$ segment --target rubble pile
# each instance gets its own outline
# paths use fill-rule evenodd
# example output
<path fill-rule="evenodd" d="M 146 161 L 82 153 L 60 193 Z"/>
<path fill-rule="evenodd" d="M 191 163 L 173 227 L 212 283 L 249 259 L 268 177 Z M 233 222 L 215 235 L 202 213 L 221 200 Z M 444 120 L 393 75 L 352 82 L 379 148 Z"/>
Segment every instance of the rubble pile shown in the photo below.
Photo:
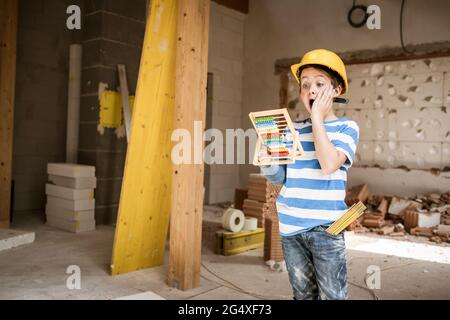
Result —
<path fill-rule="evenodd" d="M 388 235 L 394 237 L 400 237 L 408 234 L 426 237 L 431 241 L 438 243 L 445 242 L 450 243 L 450 192 L 440 194 L 434 193 L 407 198 L 393 196 L 375 195 L 371 195 L 369 191 L 368 186 L 364 184 L 352 188 L 347 191 L 346 202 L 349 206 L 361 200 L 367 207 L 366 212 L 356 221 L 349 226 L 347 230 L 352 230 L 356 233 L 369 232 L 375 232 L 382 235 Z"/>

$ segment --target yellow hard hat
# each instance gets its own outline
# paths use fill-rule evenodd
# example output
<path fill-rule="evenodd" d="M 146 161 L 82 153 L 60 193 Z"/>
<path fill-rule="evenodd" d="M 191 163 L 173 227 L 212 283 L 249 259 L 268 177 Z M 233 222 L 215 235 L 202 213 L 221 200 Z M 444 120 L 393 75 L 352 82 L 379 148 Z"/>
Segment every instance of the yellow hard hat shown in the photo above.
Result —
<path fill-rule="evenodd" d="M 341 77 L 344 87 L 341 94 L 345 94 L 348 90 L 348 81 L 346 73 L 345 66 L 341 58 L 335 53 L 331 51 L 324 49 L 316 49 L 305 53 L 300 62 L 291 66 L 291 70 L 294 76 L 298 83 L 300 83 L 298 76 L 302 69 L 309 65 L 318 65 L 326 67 L 330 69 L 336 73 Z"/>

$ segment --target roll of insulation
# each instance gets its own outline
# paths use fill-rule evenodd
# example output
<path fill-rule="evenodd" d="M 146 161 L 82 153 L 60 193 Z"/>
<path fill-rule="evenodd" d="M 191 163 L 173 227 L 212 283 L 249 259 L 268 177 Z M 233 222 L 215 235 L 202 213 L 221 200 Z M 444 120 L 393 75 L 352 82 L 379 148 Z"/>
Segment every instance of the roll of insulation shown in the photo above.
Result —
<path fill-rule="evenodd" d="M 245 222 L 245 218 L 244 213 L 240 210 L 232 208 L 230 208 L 225 211 L 223 216 L 222 219 L 222 227 L 227 230 L 234 232 L 238 232 L 242 230 L 243 227 Z"/>
<path fill-rule="evenodd" d="M 243 230 L 255 230 L 257 229 L 257 225 L 258 221 L 257 218 L 251 217 L 246 217 L 245 220 L 243 228 Z"/>

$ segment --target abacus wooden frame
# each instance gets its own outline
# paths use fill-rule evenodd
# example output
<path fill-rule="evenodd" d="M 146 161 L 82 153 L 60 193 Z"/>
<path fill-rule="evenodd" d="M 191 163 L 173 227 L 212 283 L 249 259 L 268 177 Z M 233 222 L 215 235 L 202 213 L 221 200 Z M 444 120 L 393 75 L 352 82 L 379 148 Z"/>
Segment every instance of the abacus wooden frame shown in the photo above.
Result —
<path fill-rule="evenodd" d="M 295 163 L 295 157 L 303 154 L 303 150 L 300 143 L 299 136 L 294 127 L 288 112 L 286 108 L 276 109 L 264 111 L 254 112 L 249 113 L 249 116 L 256 131 L 258 138 L 256 144 L 253 162 L 253 165 L 258 166 L 264 165 L 285 164 Z M 259 117 L 272 116 L 283 116 L 286 123 L 286 126 L 289 130 L 294 138 L 293 141 L 293 145 L 289 156 L 283 158 L 290 158 L 287 160 L 279 160 L 274 157 L 268 156 L 269 161 L 262 162 L 259 156 L 260 151 L 263 143 L 263 139 L 261 134 L 258 130 L 256 125 L 255 118 Z"/>

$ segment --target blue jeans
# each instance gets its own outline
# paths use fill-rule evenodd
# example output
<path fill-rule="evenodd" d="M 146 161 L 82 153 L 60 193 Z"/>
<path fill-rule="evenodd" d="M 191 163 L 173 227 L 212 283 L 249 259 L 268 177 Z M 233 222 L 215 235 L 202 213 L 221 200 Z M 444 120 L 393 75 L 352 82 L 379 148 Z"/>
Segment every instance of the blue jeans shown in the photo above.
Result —
<path fill-rule="evenodd" d="M 282 243 L 283 251 L 290 282 L 293 288 L 294 299 L 299 300 L 325 300 L 329 299 L 338 300 L 342 300 L 347 299 L 347 273 L 344 234 L 342 232 L 336 236 L 326 232 L 324 227 L 318 226 L 306 232 L 291 236 L 286 237 L 282 236 Z"/>

